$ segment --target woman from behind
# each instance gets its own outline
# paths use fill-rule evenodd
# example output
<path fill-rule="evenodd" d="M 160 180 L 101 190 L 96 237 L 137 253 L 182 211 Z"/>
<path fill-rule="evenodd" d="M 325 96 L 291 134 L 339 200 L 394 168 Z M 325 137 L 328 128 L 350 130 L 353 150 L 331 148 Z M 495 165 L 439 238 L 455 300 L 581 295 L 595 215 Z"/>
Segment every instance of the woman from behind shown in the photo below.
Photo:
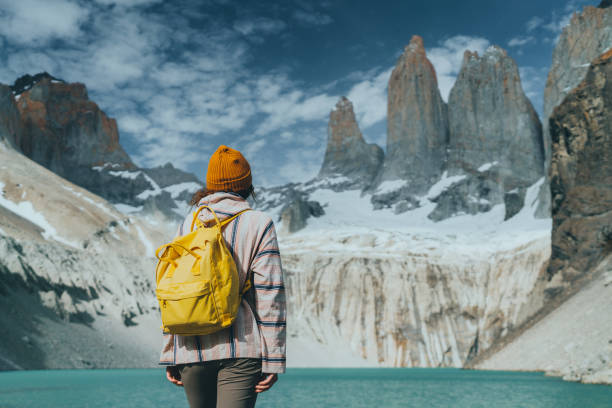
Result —
<path fill-rule="evenodd" d="M 286 310 L 282 268 L 274 224 L 271 218 L 262 212 L 251 210 L 247 198 L 253 194 L 252 178 L 249 164 L 240 152 L 222 144 L 209 159 L 205 188 L 194 195 L 191 204 L 198 207 L 207 206 L 213 210 L 221 222 L 236 217 L 224 225 L 222 232 L 226 245 L 236 264 L 241 290 L 250 282 L 251 286 L 242 298 L 235 321 L 230 327 L 207 335 L 188 336 L 164 334 L 160 363 L 166 366 L 166 376 L 172 383 L 184 387 L 190 407 L 248 408 L 254 407 L 258 393 L 268 390 L 277 380 L 277 375 L 285 371 Z M 198 214 L 198 218 L 206 227 L 215 222 L 213 213 L 205 208 Z M 192 214 L 188 214 L 179 228 L 178 235 L 188 233 L 192 223 Z"/>

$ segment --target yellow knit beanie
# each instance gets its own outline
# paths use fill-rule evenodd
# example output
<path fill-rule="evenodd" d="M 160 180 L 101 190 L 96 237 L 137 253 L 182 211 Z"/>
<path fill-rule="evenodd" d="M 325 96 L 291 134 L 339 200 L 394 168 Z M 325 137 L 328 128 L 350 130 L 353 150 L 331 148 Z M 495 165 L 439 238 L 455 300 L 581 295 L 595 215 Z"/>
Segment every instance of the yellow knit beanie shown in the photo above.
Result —
<path fill-rule="evenodd" d="M 252 183 L 252 179 L 250 165 L 241 153 L 222 144 L 213 154 L 209 160 L 206 178 L 206 188 L 211 191 L 231 191 L 238 192 L 248 189 Z"/>

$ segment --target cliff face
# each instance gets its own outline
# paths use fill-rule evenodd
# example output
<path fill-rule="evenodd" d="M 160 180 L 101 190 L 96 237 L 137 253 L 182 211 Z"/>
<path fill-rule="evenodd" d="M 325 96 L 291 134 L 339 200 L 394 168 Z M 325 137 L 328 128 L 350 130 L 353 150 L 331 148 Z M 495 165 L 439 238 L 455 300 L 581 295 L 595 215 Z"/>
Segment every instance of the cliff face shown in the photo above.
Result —
<path fill-rule="evenodd" d="M 474 253 L 466 248 L 460 253 L 446 247 L 438 252 L 401 251 L 385 248 L 379 241 L 395 242 L 412 237 L 386 238 L 379 233 L 353 235 L 345 234 L 336 242 L 334 232 L 329 232 L 322 250 L 314 251 L 309 247 L 316 244 L 306 238 L 302 241 L 297 237 L 281 241 L 288 299 L 289 319 L 294 322 L 289 329 L 289 338 L 349 350 L 371 363 L 384 366 L 421 367 L 461 367 L 468 361 L 494 344 L 508 332 L 528 319 L 541 305 L 546 260 L 549 254 L 547 239 L 533 241 L 507 251 Z"/>
<path fill-rule="evenodd" d="M 362 187 L 367 187 L 376 176 L 382 163 L 384 156 L 382 149 L 375 144 L 366 143 L 359 129 L 354 113 L 352 104 L 346 97 L 342 97 L 330 114 L 328 129 L 328 141 L 323 164 L 318 176 L 345 176 L 353 183 Z"/>
<path fill-rule="evenodd" d="M 565 27 L 553 52 L 552 63 L 548 76 L 544 93 L 544 100 L 543 113 L 545 134 L 544 143 L 546 155 L 546 163 L 550 164 L 551 154 L 551 140 L 548 136 L 548 119 L 552 113 L 555 106 L 559 105 L 568 93 L 583 80 L 588 70 L 589 64 L 593 60 L 612 47 L 612 8 L 606 7 L 594 7 L 586 6 L 582 13 L 575 13 L 572 17 L 569 25 Z"/>
<path fill-rule="evenodd" d="M 89 168 L 107 163 L 118 164 L 123 170 L 136 167 L 120 145 L 116 121 L 106 116 L 95 103 L 89 100 L 85 86 L 78 83 L 69 84 L 48 78 L 44 78 L 19 95 L 18 106 L 25 130 L 19 143 L 19 147 L 28 157 L 63 177 L 71 179 L 77 168 L 84 167 Z"/>
<path fill-rule="evenodd" d="M 20 115 L 14 100 L 11 88 L 8 86 L 0 84 L 0 142 L 3 141 L 9 146 L 13 148 L 17 148 L 17 143 L 22 137 L 22 124 L 20 119 Z"/>
<path fill-rule="evenodd" d="M 550 120 L 550 133 L 552 140 L 551 186 L 553 223 L 552 242 L 552 253 L 549 273 L 553 275 L 560 272 L 562 281 L 569 282 L 582 275 L 593 267 L 605 256 L 612 252 L 612 114 L 612 49 L 591 63 L 585 79 L 574 89 L 554 111 Z"/>
<path fill-rule="evenodd" d="M 408 181 L 408 188 L 415 193 L 423 193 L 440 177 L 444 166 L 448 133 L 448 124 L 446 106 L 440 95 L 435 71 L 431 62 L 427 59 L 422 38 L 414 35 L 391 74 L 388 87 L 388 109 L 387 118 L 388 124 L 387 151 L 382 176 L 382 181 L 402 179 Z"/>
<path fill-rule="evenodd" d="M 495 163 L 502 189 L 506 191 L 519 187 L 527 187 L 543 176 L 543 155 L 541 125 L 535 110 L 523 92 L 517 67 L 513 59 L 501 48 L 492 45 L 481 58 L 474 52 L 465 51 L 462 67 L 449 96 L 448 106 L 449 128 L 448 161 L 447 167 L 450 175 L 459 174 L 473 174 L 484 165 Z"/>

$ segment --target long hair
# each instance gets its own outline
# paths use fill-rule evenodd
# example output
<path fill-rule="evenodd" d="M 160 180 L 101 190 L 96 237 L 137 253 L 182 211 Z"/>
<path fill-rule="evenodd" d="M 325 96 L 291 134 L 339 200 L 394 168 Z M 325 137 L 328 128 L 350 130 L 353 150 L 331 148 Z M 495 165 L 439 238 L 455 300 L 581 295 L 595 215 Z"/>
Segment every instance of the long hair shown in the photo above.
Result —
<path fill-rule="evenodd" d="M 220 191 L 216 190 L 208 190 L 207 187 L 199 190 L 194 194 L 189 202 L 190 206 L 195 206 L 199 203 L 201 199 L 209 195 Z M 251 197 L 256 201 L 256 196 L 253 185 L 246 189 L 240 191 L 236 191 L 233 193 L 239 194 L 242 198 L 247 199 Z"/>

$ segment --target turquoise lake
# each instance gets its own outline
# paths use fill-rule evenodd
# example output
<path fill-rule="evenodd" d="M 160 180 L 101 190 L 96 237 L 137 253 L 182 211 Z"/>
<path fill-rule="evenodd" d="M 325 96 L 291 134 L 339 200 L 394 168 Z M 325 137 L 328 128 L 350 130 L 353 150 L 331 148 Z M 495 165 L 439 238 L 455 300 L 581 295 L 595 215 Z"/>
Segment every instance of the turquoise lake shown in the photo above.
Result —
<path fill-rule="evenodd" d="M 453 369 L 384 369 L 289 369 L 271 390 L 259 395 L 257 407 L 381 407 L 496 407 L 561 407 L 612 408 L 612 386 L 576 384 L 536 373 L 473 371 Z M 6 372 L 0 373 L 0 408 L 53 407 L 188 407 L 183 390 L 167 382 L 161 369 L 132 370 L 61 370 Z"/>

